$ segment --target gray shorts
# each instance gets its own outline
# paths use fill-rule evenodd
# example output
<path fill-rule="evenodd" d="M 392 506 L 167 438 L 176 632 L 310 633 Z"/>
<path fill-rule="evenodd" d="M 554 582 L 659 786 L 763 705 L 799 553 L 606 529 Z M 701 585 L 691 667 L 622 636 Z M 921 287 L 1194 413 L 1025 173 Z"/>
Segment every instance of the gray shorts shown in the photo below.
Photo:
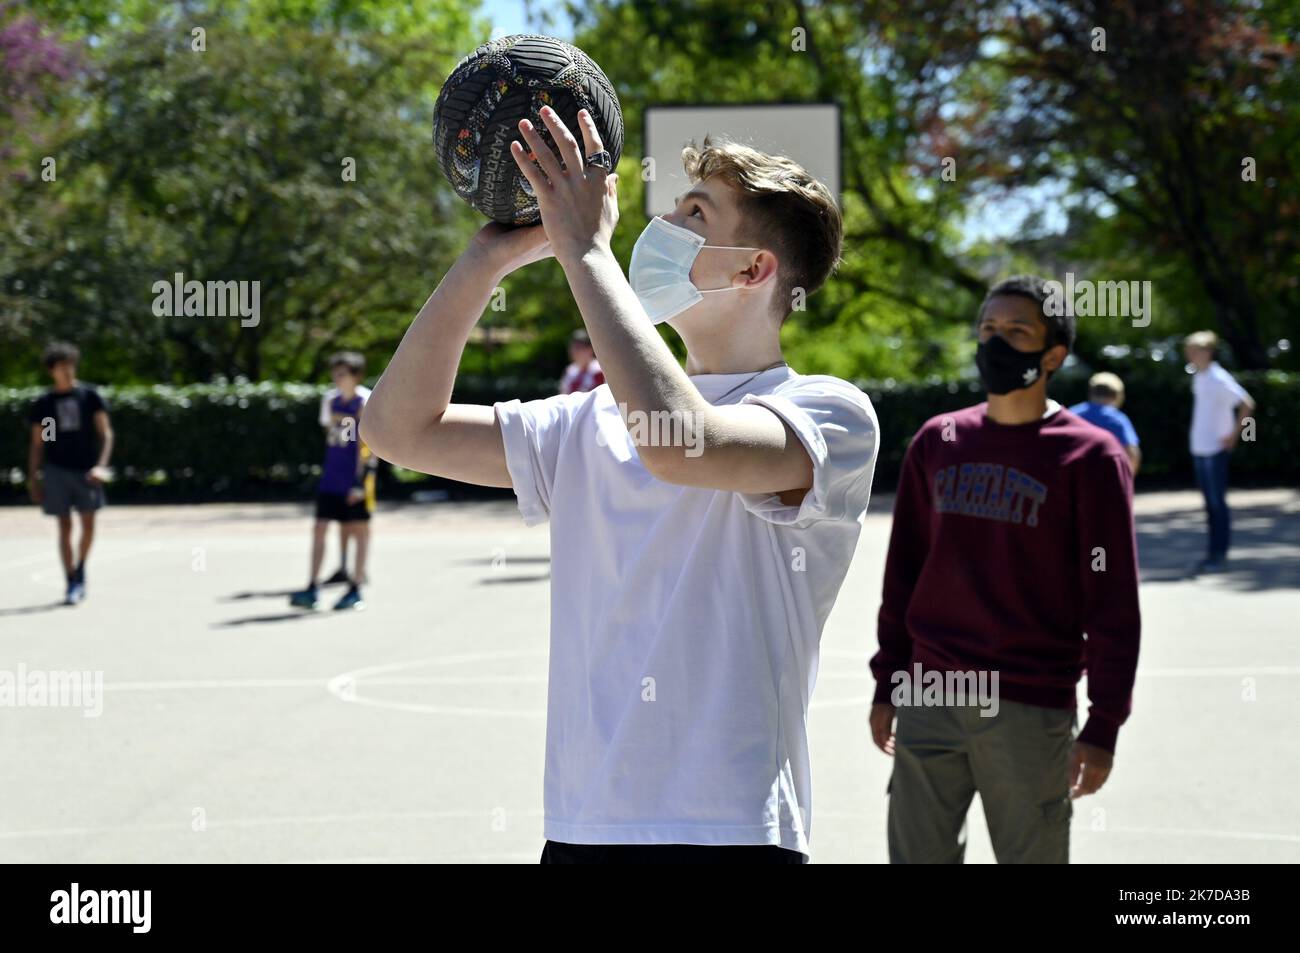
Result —
<path fill-rule="evenodd" d="M 1077 717 L 1073 710 L 1054 709 L 1001 700 L 996 716 L 985 718 L 975 706 L 926 707 L 906 706 L 897 708 L 894 766 L 889 786 L 888 843 L 890 863 L 961 863 L 964 859 L 967 813 L 977 790 L 980 796 L 994 852 L 999 863 L 1068 863 L 1070 822 L 1073 810 L 1067 778 L 1069 753 L 1074 740 Z"/>
<path fill-rule="evenodd" d="M 88 482 L 84 472 L 66 468 L 46 462 L 43 466 L 42 481 L 42 511 L 49 515 L 66 516 L 74 509 L 81 512 L 98 510 L 105 505 L 106 499 L 103 486 Z"/>

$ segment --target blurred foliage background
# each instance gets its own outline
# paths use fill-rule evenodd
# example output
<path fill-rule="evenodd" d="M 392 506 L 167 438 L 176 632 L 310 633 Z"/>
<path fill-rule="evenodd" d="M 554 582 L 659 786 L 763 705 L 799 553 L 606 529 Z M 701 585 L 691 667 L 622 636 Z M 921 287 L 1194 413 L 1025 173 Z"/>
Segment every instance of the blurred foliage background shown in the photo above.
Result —
<path fill-rule="evenodd" d="M 265 381 L 218 384 L 109 386 L 100 391 L 109 403 L 116 435 L 114 501 L 184 501 L 310 498 L 321 473 L 322 443 L 317 418 L 323 386 Z M 1191 477 L 1185 427 L 1150 426 L 1155 416 L 1186 422 L 1191 414 L 1191 395 L 1182 369 L 1172 365 L 1120 359 L 1105 364 L 1125 377 L 1135 422 L 1142 441 L 1141 488 L 1187 485 Z M 1294 423 L 1300 416 L 1300 374 L 1272 370 L 1241 372 L 1239 379 L 1258 401 L 1257 432 L 1268 436 L 1242 445 L 1233 460 L 1234 484 L 1296 484 L 1300 454 Z M 976 381 L 952 381 L 945 383 L 862 383 L 872 399 L 881 427 L 881 446 L 875 473 L 875 488 L 884 491 L 894 488 L 911 435 L 930 417 L 976 404 L 983 396 Z M 488 404 L 506 394 L 525 400 L 550 396 L 555 383 L 547 379 L 467 375 L 458 380 L 456 400 Z M 379 472 L 380 495 L 393 500 L 436 489 L 455 497 L 501 495 L 501 491 L 463 485 L 384 465 Z M 0 421 L 14 422 L 0 430 L 0 460 L 24 461 L 28 436 L 21 422 L 40 388 L 0 388 Z M 1086 377 L 1078 367 L 1053 379 L 1049 392 L 1064 404 L 1085 399 Z M 24 472 L 17 466 L 0 475 L 0 500 L 22 500 Z"/>
<path fill-rule="evenodd" d="M 1189 330 L 1214 327 L 1228 343 L 1222 360 L 1235 370 L 1295 371 L 1300 290 L 1299 75 L 1296 59 L 1300 7 L 1291 0 L 1133 0 L 1129 2 L 982 0 L 599 0 L 544 3 L 525 3 L 530 27 L 569 38 L 600 62 L 620 94 L 627 129 L 616 252 L 624 263 L 645 221 L 639 169 L 643 109 L 657 102 L 835 101 L 842 108 L 845 256 L 837 275 L 784 330 L 788 360 L 802 372 L 836 374 L 927 407 L 954 393 L 972 402 L 972 318 L 988 284 L 1015 271 L 1154 283 L 1154 320 L 1144 329 L 1118 318 L 1084 318 L 1068 391 L 1089 368 L 1115 367 L 1140 380 L 1127 408 L 1147 434 L 1157 428 L 1183 439 L 1187 385 L 1176 343 Z M 320 384 L 329 354 L 344 347 L 365 352 L 375 378 L 414 314 L 479 223 L 439 176 L 430 143 L 432 103 L 451 66 L 492 34 L 494 0 L 198 0 L 159 5 L 148 0 L 0 0 L 0 383 L 16 389 L 44 383 L 38 354 L 50 338 L 68 338 L 83 348 L 82 378 L 120 388 Z M 550 392 L 563 366 L 566 337 L 581 321 L 555 262 L 542 262 L 506 280 L 506 311 L 488 311 L 466 357 L 467 388 L 484 399 Z M 261 324 L 152 315 L 153 284 L 181 271 L 187 279 L 260 280 Z M 915 413 L 880 411 L 890 441 L 907 440 Z M 14 400 L 4 400 L 0 425 L 22 431 Z M 355 182 L 340 175 L 347 158 L 356 160 Z M 1284 389 L 1296 379 L 1284 373 L 1265 378 Z M 205 51 L 193 51 L 195 27 L 204 30 Z"/>

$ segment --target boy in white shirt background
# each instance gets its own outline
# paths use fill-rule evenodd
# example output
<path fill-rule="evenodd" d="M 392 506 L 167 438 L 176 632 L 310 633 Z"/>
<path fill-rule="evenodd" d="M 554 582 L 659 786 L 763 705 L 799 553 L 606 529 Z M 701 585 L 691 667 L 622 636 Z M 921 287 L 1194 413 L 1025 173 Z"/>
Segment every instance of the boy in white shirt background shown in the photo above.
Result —
<path fill-rule="evenodd" d="M 806 725 L 821 632 L 853 555 L 869 497 L 878 444 L 875 413 L 863 392 L 839 378 L 799 375 L 782 360 L 779 332 L 797 288 L 809 295 L 825 282 L 839 258 L 843 224 L 830 192 L 790 160 L 710 140 L 683 155 L 692 186 L 669 215 L 653 219 L 636 244 L 627 278 L 609 248 L 618 216 L 616 182 L 591 117 L 580 113 L 580 143 L 548 108 L 541 114 L 560 151 L 558 159 L 526 119 L 511 152 L 538 196 L 543 225 L 515 230 L 492 224 L 481 229 L 418 314 L 367 404 L 361 435 L 381 458 L 460 481 L 513 488 L 526 523 L 551 522 L 552 582 L 543 862 L 807 862 L 811 821 L 811 784 Z M 593 391 L 485 407 L 449 403 L 456 370 L 471 329 L 503 276 L 552 254 L 563 268 L 607 381 Z M 653 325 L 669 320 L 689 351 L 684 370 Z"/>
<path fill-rule="evenodd" d="M 1255 409 L 1255 401 L 1215 359 L 1218 345 L 1216 333 L 1207 330 L 1193 333 L 1184 340 L 1184 352 L 1187 359 L 1195 368 L 1193 383 L 1193 408 L 1189 440 L 1197 480 L 1205 500 L 1208 527 L 1207 554 L 1195 567 L 1197 572 L 1216 572 L 1224 568 L 1230 541 L 1230 512 L 1226 496 L 1229 461 L 1240 437 L 1244 421 Z"/>

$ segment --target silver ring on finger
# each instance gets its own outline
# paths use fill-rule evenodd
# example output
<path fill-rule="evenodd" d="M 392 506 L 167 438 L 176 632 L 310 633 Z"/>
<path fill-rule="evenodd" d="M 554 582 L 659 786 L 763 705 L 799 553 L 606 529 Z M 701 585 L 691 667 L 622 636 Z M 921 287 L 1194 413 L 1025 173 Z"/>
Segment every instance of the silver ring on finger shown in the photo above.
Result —
<path fill-rule="evenodd" d="M 612 172 L 613 166 L 612 159 L 608 151 L 603 150 L 587 156 L 585 160 L 585 166 L 590 167 L 597 167 L 602 169 L 607 173 Z"/>

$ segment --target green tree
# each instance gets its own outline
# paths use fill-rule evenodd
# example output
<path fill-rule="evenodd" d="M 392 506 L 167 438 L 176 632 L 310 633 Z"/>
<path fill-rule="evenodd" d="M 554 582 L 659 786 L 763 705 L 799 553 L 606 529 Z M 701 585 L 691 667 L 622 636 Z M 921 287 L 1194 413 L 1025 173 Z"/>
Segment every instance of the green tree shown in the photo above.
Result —
<path fill-rule="evenodd" d="M 430 86 L 474 43 L 471 19 L 459 11 L 423 24 L 419 35 L 283 24 L 274 29 L 205 13 L 205 50 L 197 50 L 183 14 L 112 33 L 83 84 L 66 92 L 62 104 L 77 115 L 76 129 L 51 147 L 61 169 L 57 182 L 28 181 L 15 197 L 24 214 L 8 222 L 0 236 L 9 264 L 2 280 L 6 299 L 23 301 L 25 321 L 6 332 L 17 346 L 4 349 L 5 374 L 23 376 L 44 336 L 69 336 L 79 341 L 100 378 L 187 381 L 226 376 L 297 378 L 319 374 L 330 351 L 343 346 L 380 351 L 391 344 L 460 243 L 471 216 L 437 177 L 429 141 Z M 260 282 L 260 323 L 244 328 L 238 319 L 154 315 L 154 284 L 180 271 L 187 279 Z M 357 10 L 377 4 L 335 4 Z M 355 162 L 355 181 L 344 175 Z"/>
<path fill-rule="evenodd" d="M 842 107 L 844 260 L 833 278 L 783 330 L 786 351 L 796 365 L 851 377 L 912 378 L 935 374 L 951 375 L 964 363 L 968 324 L 986 282 L 958 253 L 960 192 L 939 189 L 914 174 L 911 151 L 918 134 L 901 108 L 903 77 L 887 67 L 872 39 L 874 27 L 847 4 L 814 5 L 796 0 L 741 2 L 734 0 L 609 0 L 567 7 L 575 25 L 575 42 L 605 67 L 621 96 L 627 132 L 621 185 L 624 196 L 619 250 L 626 256 L 643 222 L 639 176 L 642 112 L 646 104 L 691 102 L 724 103 L 833 101 Z M 805 44 L 792 42 L 801 27 Z"/>
<path fill-rule="evenodd" d="M 1053 236 L 1031 228 L 1012 248 L 1062 270 L 1086 271 L 1079 277 L 1152 280 L 1160 312 L 1141 336 L 1166 335 L 1215 324 L 1245 367 L 1268 366 L 1268 343 L 1285 334 L 1300 303 L 1300 197 L 1297 193 L 1297 145 L 1300 141 L 1300 80 L 1295 53 L 1300 14 L 1293 3 L 1248 4 L 1218 0 L 991 0 L 969 3 L 856 3 L 860 16 L 898 23 L 890 48 L 904 70 L 913 74 L 927 133 L 925 152 L 956 151 L 982 191 L 1004 193 L 1064 185 L 1064 197 L 1050 199 L 1069 211 L 1069 229 Z M 1095 334 L 1133 338 L 1134 332 L 1115 322 Z"/>

